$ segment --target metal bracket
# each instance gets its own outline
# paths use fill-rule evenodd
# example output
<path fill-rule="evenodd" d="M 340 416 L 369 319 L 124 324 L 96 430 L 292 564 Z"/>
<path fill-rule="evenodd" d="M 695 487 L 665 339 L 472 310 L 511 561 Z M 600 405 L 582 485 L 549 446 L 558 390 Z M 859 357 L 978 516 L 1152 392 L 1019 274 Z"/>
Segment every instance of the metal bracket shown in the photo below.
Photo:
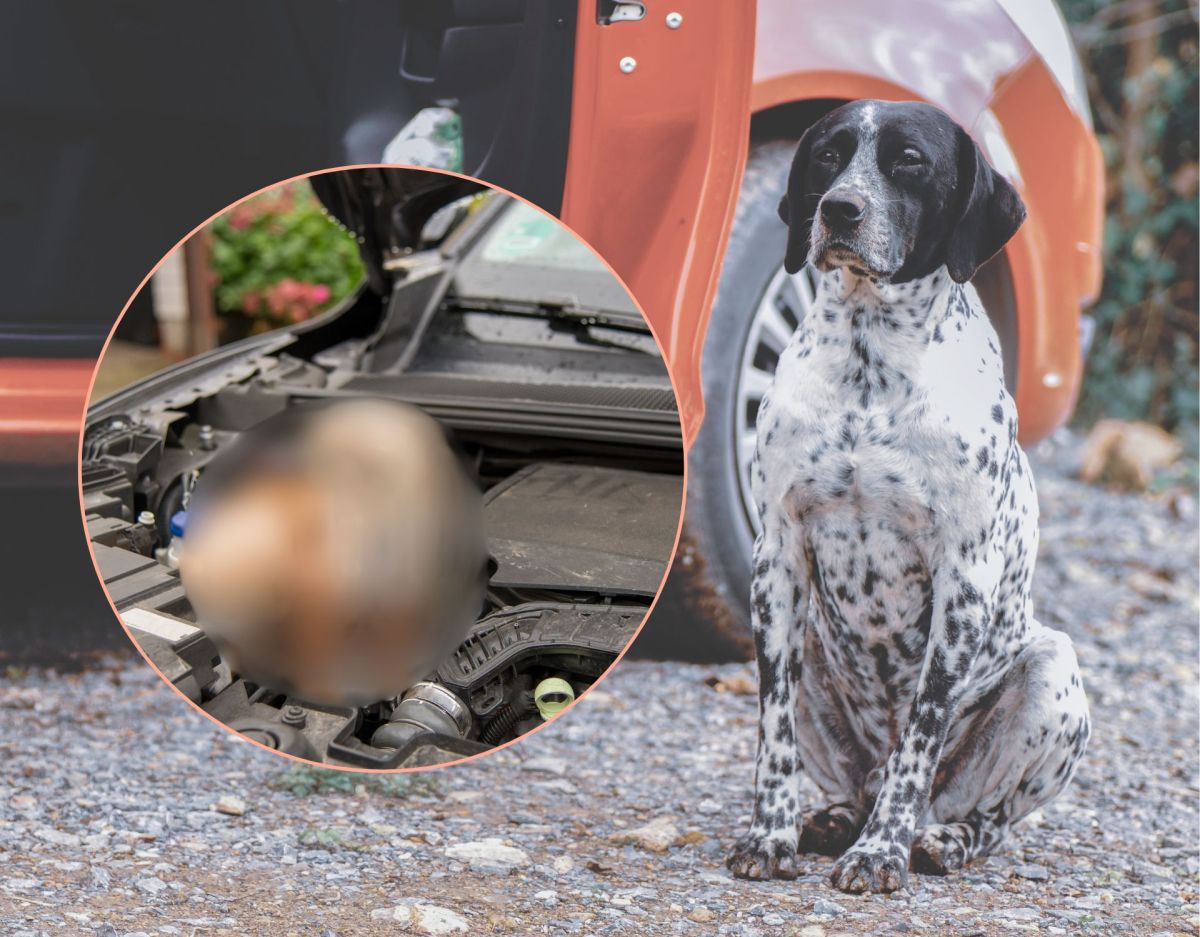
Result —
<path fill-rule="evenodd" d="M 646 9 L 645 3 L 638 0 L 598 0 L 597 7 L 597 22 L 602 25 L 610 25 L 620 22 L 631 22 L 645 19 Z"/>

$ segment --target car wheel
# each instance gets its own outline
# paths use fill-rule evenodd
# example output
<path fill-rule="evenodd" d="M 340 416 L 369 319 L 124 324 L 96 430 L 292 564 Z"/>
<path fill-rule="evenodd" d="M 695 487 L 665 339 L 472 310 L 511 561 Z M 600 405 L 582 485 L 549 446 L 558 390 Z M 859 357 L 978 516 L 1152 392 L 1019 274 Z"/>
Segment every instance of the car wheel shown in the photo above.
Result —
<path fill-rule="evenodd" d="M 782 269 L 786 230 L 777 213 L 795 149 L 796 141 L 782 140 L 755 145 L 750 152 L 716 298 L 707 332 L 702 365 L 705 418 L 688 456 L 688 483 L 684 530 L 672 570 L 655 611 L 634 648 L 639 656 L 710 661 L 746 658 L 754 653 L 749 628 L 750 555 L 759 520 L 749 494 L 749 462 L 754 450 L 757 408 L 773 377 L 779 354 L 812 304 L 815 291 L 815 273 L 810 267 L 791 277 Z M 979 271 L 975 283 L 1001 338 L 1009 384 L 1015 380 L 1016 316 L 1008 265 L 1002 254 Z"/>

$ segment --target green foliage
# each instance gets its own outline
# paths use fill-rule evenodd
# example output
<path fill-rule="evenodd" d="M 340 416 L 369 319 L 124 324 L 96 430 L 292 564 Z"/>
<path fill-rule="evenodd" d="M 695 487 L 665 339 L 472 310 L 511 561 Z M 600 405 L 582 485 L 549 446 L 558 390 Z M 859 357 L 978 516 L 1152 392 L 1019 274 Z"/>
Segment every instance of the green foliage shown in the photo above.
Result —
<path fill-rule="evenodd" d="M 252 323 L 248 331 L 261 331 L 310 318 L 350 294 L 361 280 L 363 272 L 354 239 L 325 214 L 306 181 L 282 185 L 239 204 L 218 218 L 212 225 L 212 265 L 215 281 L 214 298 L 219 311 L 227 316 L 247 318 Z"/>
<path fill-rule="evenodd" d="M 298 797 L 329 794 L 374 794 L 395 799 L 440 793 L 440 787 L 436 779 L 424 774 L 400 774 L 366 775 L 306 765 L 291 767 L 269 781 L 267 786 L 277 790 L 286 790 Z"/>
<path fill-rule="evenodd" d="M 1186 0 L 1063 0 L 1062 6 L 1083 62 L 1099 140 L 1106 161 L 1108 190 L 1104 250 L 1104 287 L 1092 311 L 1097 328 L 1077 412 L 1077 420 L 1085 425 L 1103 416 L 1148 420 L 1186 436 L 1193 445 L 1200 413 L 1198 356 L 1197 233 L 1198 224 L 1197 47 L 1195 15 Z"/>

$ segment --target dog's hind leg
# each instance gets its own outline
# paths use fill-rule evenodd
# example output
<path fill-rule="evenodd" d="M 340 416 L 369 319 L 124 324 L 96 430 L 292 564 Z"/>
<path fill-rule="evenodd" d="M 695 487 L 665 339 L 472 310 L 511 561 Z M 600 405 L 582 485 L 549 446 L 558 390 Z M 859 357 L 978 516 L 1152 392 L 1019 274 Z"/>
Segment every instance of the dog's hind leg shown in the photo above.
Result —
<path fill-rule="evenodd" d="M 956 870 L 973 859 L 986 855 L 1002 843 L 1010 825 L 1058 795 L 1069 783 L 1085 749 L 1090 730 L 1088 708 L 1074 652 L 1069 639 L 1060 632 L 1042 628 L 1039 635 L 1016 656 L 1006 676 L 986 696 L 965 705 L 939 766 L 929 813 L 930 823 L 917 831 L 912 847 L 911 866 L 914 871 L 941 874 Z"/>
<path fill-rule="evenodd" d="M 1005 838 L 1010 824 L 998 809 L 990 816 L 976 811 L 961 822 L 929 825 L 918 830 L 914 840 L 910 861 L 910 870 L 924 874 L 947 875 L 962 868 L 969 861 L 987 854 Z"/>
<path fill-rule="evenodd" d="M 822 793 L 828 806 L 804 812 L 801 822 L 798 851 L 838 857 L 857 840 L 869 812 L 883 772 L 875 770 L 878 756 L 865 747 L 846 711 L 817 637 L 818 629 L 810 626 L 807 632 L 797 725 L 798 746 L 807 776 Z"/>
<path fill-rule="evenodd" d="M 868 812 L 856 804 L 844 802 L 831 805 L 816 811 L 806 812 L 802 820 L 799 838 L 798 852 L 811 853 L 829 856 L 839 856 L 857 840 Z"/>

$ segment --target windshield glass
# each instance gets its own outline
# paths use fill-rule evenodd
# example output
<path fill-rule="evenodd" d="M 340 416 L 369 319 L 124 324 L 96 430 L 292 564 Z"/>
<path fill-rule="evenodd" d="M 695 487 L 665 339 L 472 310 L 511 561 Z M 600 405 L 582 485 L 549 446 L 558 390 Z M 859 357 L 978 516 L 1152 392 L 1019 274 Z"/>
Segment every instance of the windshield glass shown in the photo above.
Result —
<path fill-rule="evenodd" d="M 455 294 L 462 299 L 524 303 L 575 310 L 611 313 L 637 329 L 645 329 L 645 323 L 625 288 L 590 247 L 556 219 L 529 205 L 514 199 L 510 200 L 487 224 L 487 229 L 461 260 L 455 275 Z"/>
<path fill-rule="evenodd" d="M 500 219 L 484 237 L 481 258 L 484 262 L 582 271 L 607 273 L 605 267 L 588 247 L 559 222 L 525 203 L 516 202 Z"/>

